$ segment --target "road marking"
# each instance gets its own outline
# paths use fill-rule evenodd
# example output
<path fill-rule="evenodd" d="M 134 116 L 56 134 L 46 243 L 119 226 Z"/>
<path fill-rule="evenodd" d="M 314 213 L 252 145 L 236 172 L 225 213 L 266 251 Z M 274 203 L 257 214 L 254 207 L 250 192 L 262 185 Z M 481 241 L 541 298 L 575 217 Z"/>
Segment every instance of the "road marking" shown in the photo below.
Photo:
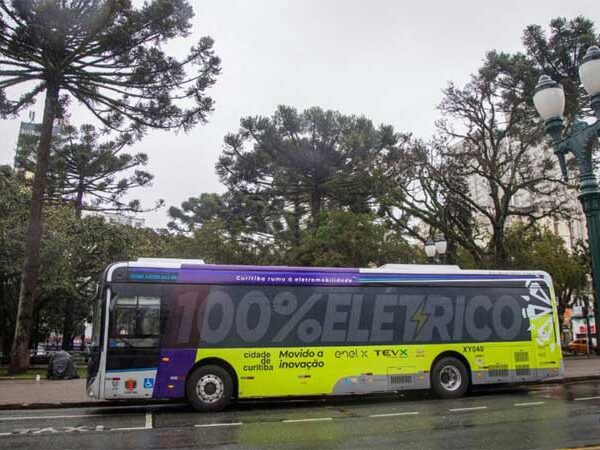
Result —
<path fill-rule="evenodd" d="M 481 410 L 486 409 L 489 407 L 485 406 L 479 406 L 475 407 L 471 407 L 459 408 L 454 408 L 448 410 L 451 412 L 459 412 L 464 411 Z"/>
<path fill-rule="evenodd" d="M 420 413 L 418 412 L 399 412 L 397 413 L 375 414 L 369 416 L 369 417 L 374 418 L 380 418 L 387 417 L 400 416 L 413 415 L 417 415 Z"/>
<path fill-rule="evenodd" d="M 90 417 L 114 417 L 113 415 L 109 416 L 105 414 L 83 414 L 81 415 L 68 415 L 46 416 L 32 416 L 10 417 L 6 417 L 0 418 L 0 421 L 8 421 L 29 420 L 57 419 L 77 418 Z"/>
<path fill-rule="evenodd" d="M 519 407 L 530 406 L 534 406 L 543 404 L 547 403 L 544 401 L 541 401 L 537 402 L 519 403 L 515 403 L 514 406 Z"/>
<path fill-rule="evenodd" d="M 153 424 L 152 413 L 151 411 L 147 412 L 146 411 L 145 422 L 145 428 L 147 429 L 151 429 L 153 428 Z"/>
<path fill-rule="evenodd" d="M 223 423 L 205 424 L 201 424 L 193 425 L 196 427 L 211 427 L 230 426 L 237 426 L 242 425 L 242 422 L 232 422 L 230 423 Z"/>
<path fill-rule="evenodd" d="M 582 401 L 595 400 L 600 399 L 600 396 L 595 396 L 593 397 L 588 397 L 578 398 L 574 398 L 574 401 Z"/>
<path fill-rule="evenodd" d="M 307 422 L 328 421 L 330 421 L 334 419 L 330 417 L 323 417 L 321 418 L 316 418 L 296 419 L 292 419 L 282 420 L 282 423 L 290 423 Z"/>
<path fill-rule="evenodd" d="M 112 428 L 109 430 L 114 431 L 122 431 L 139 430 L 144 430 L 147 428 L 145 427 L 123 427 L 121 428 Z"/>
<path fill-rule="evenodd" d="M 10 432 L 2 432 L 1 434 L 0 432 L 0 436 L 7 436 L 13 434 Z"/>

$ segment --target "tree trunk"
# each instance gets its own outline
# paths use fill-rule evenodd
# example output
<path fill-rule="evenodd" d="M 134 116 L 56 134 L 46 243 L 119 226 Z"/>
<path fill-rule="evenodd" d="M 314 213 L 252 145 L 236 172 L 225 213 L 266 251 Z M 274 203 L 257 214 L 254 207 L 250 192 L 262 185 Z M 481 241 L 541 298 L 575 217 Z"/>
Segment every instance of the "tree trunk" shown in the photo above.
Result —
<path fill-rule="evenodd" d="M 498 226 L 494 228 L 494 233 L 492 237 L 493 248 L 494 252 L 494 265 L 496 269 L 501 269 L 506 268 L 507 255 L 506 255 L 504 230 L 504 226 Z"/>
<path fill-rule="evenodd" d="M 84 179 L 80 177 L 77 190 L 77 194 L 75 202 L 75 209 L 77 218 L 81 219 L 83 207 L 84 185 Z"/>
<path fill-rule="evenodd" d="M 26 371 L 29 366 L 29 345 L 35 298 L 35 292 L 39 270 L 39 256 L 42 232 L 42 216 L 43 202 L 54 122 L 57 111 L 59 94 L 59 86 L 47 85 L 46 95 L 41 133 L 37 154 L 36 170 L 32 190 L 29 219 L 26 232 L 25 243 L 25 257 L 22 273 L 14 340 L 11 351 L 11 360 L 9 371 L 11 375 Z"/>
<path fill-rule="evenodd" d="M 322 205 L 322 195 L 318 190 L 314 190 L 311 194 L 311 217 L 313 230 L 317 228 L 319 215 L 321 211 Z"/>
<path fill-rule="evenodd" d="M 300 199 L 298 194 L 295 194 L 294 199 L 294 212 L 293 235 L 293 243 L 296 248 L 300 245 L 301 235 L 300 231 L 301 213 L 301 204 Z"/>
<path fill-rule="evenodd" d="M 62 343 L 62 350 L 68 351 L 72 350 L 72 344 L 74 332 L 73 322 L 72 305 L 72 300 L 68 297 L 65 302 L 63 327 L 62 334 L 63 338 Z"/>

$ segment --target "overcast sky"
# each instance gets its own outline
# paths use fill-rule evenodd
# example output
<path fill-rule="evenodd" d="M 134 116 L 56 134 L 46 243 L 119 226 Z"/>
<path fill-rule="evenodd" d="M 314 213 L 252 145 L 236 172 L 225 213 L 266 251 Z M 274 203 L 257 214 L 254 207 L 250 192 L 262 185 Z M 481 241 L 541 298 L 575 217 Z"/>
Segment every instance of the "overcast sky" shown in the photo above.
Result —
<path fill-rule="evenodd" d="M 192 38 L 176 43 L 185 50 L 202 35 L 214 37 L 216 53 L 222 58 L 222 74 L 209 94 L 217 103 L 208 125 L 199 126 L 187 134 L 152 132 L 131 150 L 147 152 L 150 160 L 147 169 L 156 176 L 152 187 L 132 191 L 131 198 L 141 198 L 143 205 L 151 205 L 157 198 L 163 198 L 167 206 L 178 205 L 187 198 L 205 192 L 222 192 L 223 188 L 214 172 L 214 166 L 221 151 L 223 135 L 237 130 L 240 118 L 249 115 L 271 115 L 278 104 L 286 104 L 302 109 L 312 106 L 334 109 L 346 114 L 362 114 L 377 123 L 393 124 L 398 130 L 411 132 L 425 139 L 433 133 L 441 91 L 450 79 L 462 85 L 479 66 L 486 52 L 492 50 L 520 51 L 522 31 L 526 25 L 534 23 L 547 27 L 551 18 L 559 16 L 570 18 L 581 15 L 591 18 L 600 28 L 600 3 L 596 0 L 507 0 L 492 2 L 477 0 L 429 1 L 421 0 L 190 0 L 196 11 Z M 0 121 L 0 164 L 12 163 L 18 130 L 19 120 Z M 149 226 L 162 227 L 168 222 L 166 207 L 157 212 L 144 215 Z M 40 119 L 43 99 L 39 99 L 34 109 Z"/>

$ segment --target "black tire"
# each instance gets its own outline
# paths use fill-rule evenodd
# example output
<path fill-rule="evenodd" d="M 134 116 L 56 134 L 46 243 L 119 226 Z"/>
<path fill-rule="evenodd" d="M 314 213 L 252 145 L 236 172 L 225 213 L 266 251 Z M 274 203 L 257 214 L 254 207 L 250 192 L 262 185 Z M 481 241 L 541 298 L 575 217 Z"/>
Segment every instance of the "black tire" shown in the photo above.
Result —
<path fill-rule="evenodd" d="M 433 392 L 441 398 L 458 398 L 463 396 L 467 391 L 469 387 L 469 374 L 464 363 L 455 357 L 444 357 L 436 362 L 431 373 L 431 387 Z"/>
<path fill-rule="evenodd" d="M 233 383 L 232 378 L 228 371 L 221 366 L 213 365 L 201 366 L 194 370 L 188 378 L 186 384 L 186 398 L 191 405 L 196 411 L 205 412 L 212 412 L 222 410 L 228 406 L 233 396 Z"/>

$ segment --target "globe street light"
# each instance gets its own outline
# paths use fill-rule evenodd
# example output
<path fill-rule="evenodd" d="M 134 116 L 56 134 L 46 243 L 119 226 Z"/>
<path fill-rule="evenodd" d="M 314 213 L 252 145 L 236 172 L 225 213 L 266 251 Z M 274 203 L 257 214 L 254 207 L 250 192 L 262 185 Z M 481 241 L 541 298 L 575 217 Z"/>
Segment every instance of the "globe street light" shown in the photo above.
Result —
<path fill-rule="evenodd" d="M 591 125 L 579 120 L 575 120 L 569 133 L 564 133 L 565 126 L 563 116 L 565 101 L 564 92 L 562 86 L 545 75 L 541 76 L 535 89 L 533 98 L 534 104 L 540 116 L 545 121 L 545 131 L 553 140 L 554 152 L 558 158 L 563 178 L 567 179 L 566 161 L 565 157 L 569 153 L 573 153 L 579 169 L 580 191 L 579 198 L 586 216 L 590 251 L 592 264 L 592 276 L 595 304 L 595 316 L 596 324 L 600 322 L 600 189 L 594 171 L 592 153 L 600 135 L 600 47 L 594 45 L 588 49 L 579 68 L 580 79 L 591 100 L 591 106 L 597 119 Z M 596 327 L 596 342 L 600 344 L 600 327 Z"/>
<path fill-rule="evenodd" d="M 443 236 L 438 236 L 435 241 L 435 248 L 437 253 L 443 256 L 446 254 L 447 247 L 447 243 Z"/>
<path fill-rule="evenodd" d="M 434 242 L 430 237 L 426 242 L 424 247 L 426 255 L 428 258 L 432 259 L 435 257 L 436 251 L 435 244 Z"/>
<path fill-rule="evenodd" d="M 426 255 L 429 259 L 433 261 L 437 253 L 440 257 L 440 261 L 444 258 L 447 248 L 447 243 L 443 236 L 438 236 L 434 242 L 430 237 L 425 243 L 425 247 L 424 247 Z"/>

